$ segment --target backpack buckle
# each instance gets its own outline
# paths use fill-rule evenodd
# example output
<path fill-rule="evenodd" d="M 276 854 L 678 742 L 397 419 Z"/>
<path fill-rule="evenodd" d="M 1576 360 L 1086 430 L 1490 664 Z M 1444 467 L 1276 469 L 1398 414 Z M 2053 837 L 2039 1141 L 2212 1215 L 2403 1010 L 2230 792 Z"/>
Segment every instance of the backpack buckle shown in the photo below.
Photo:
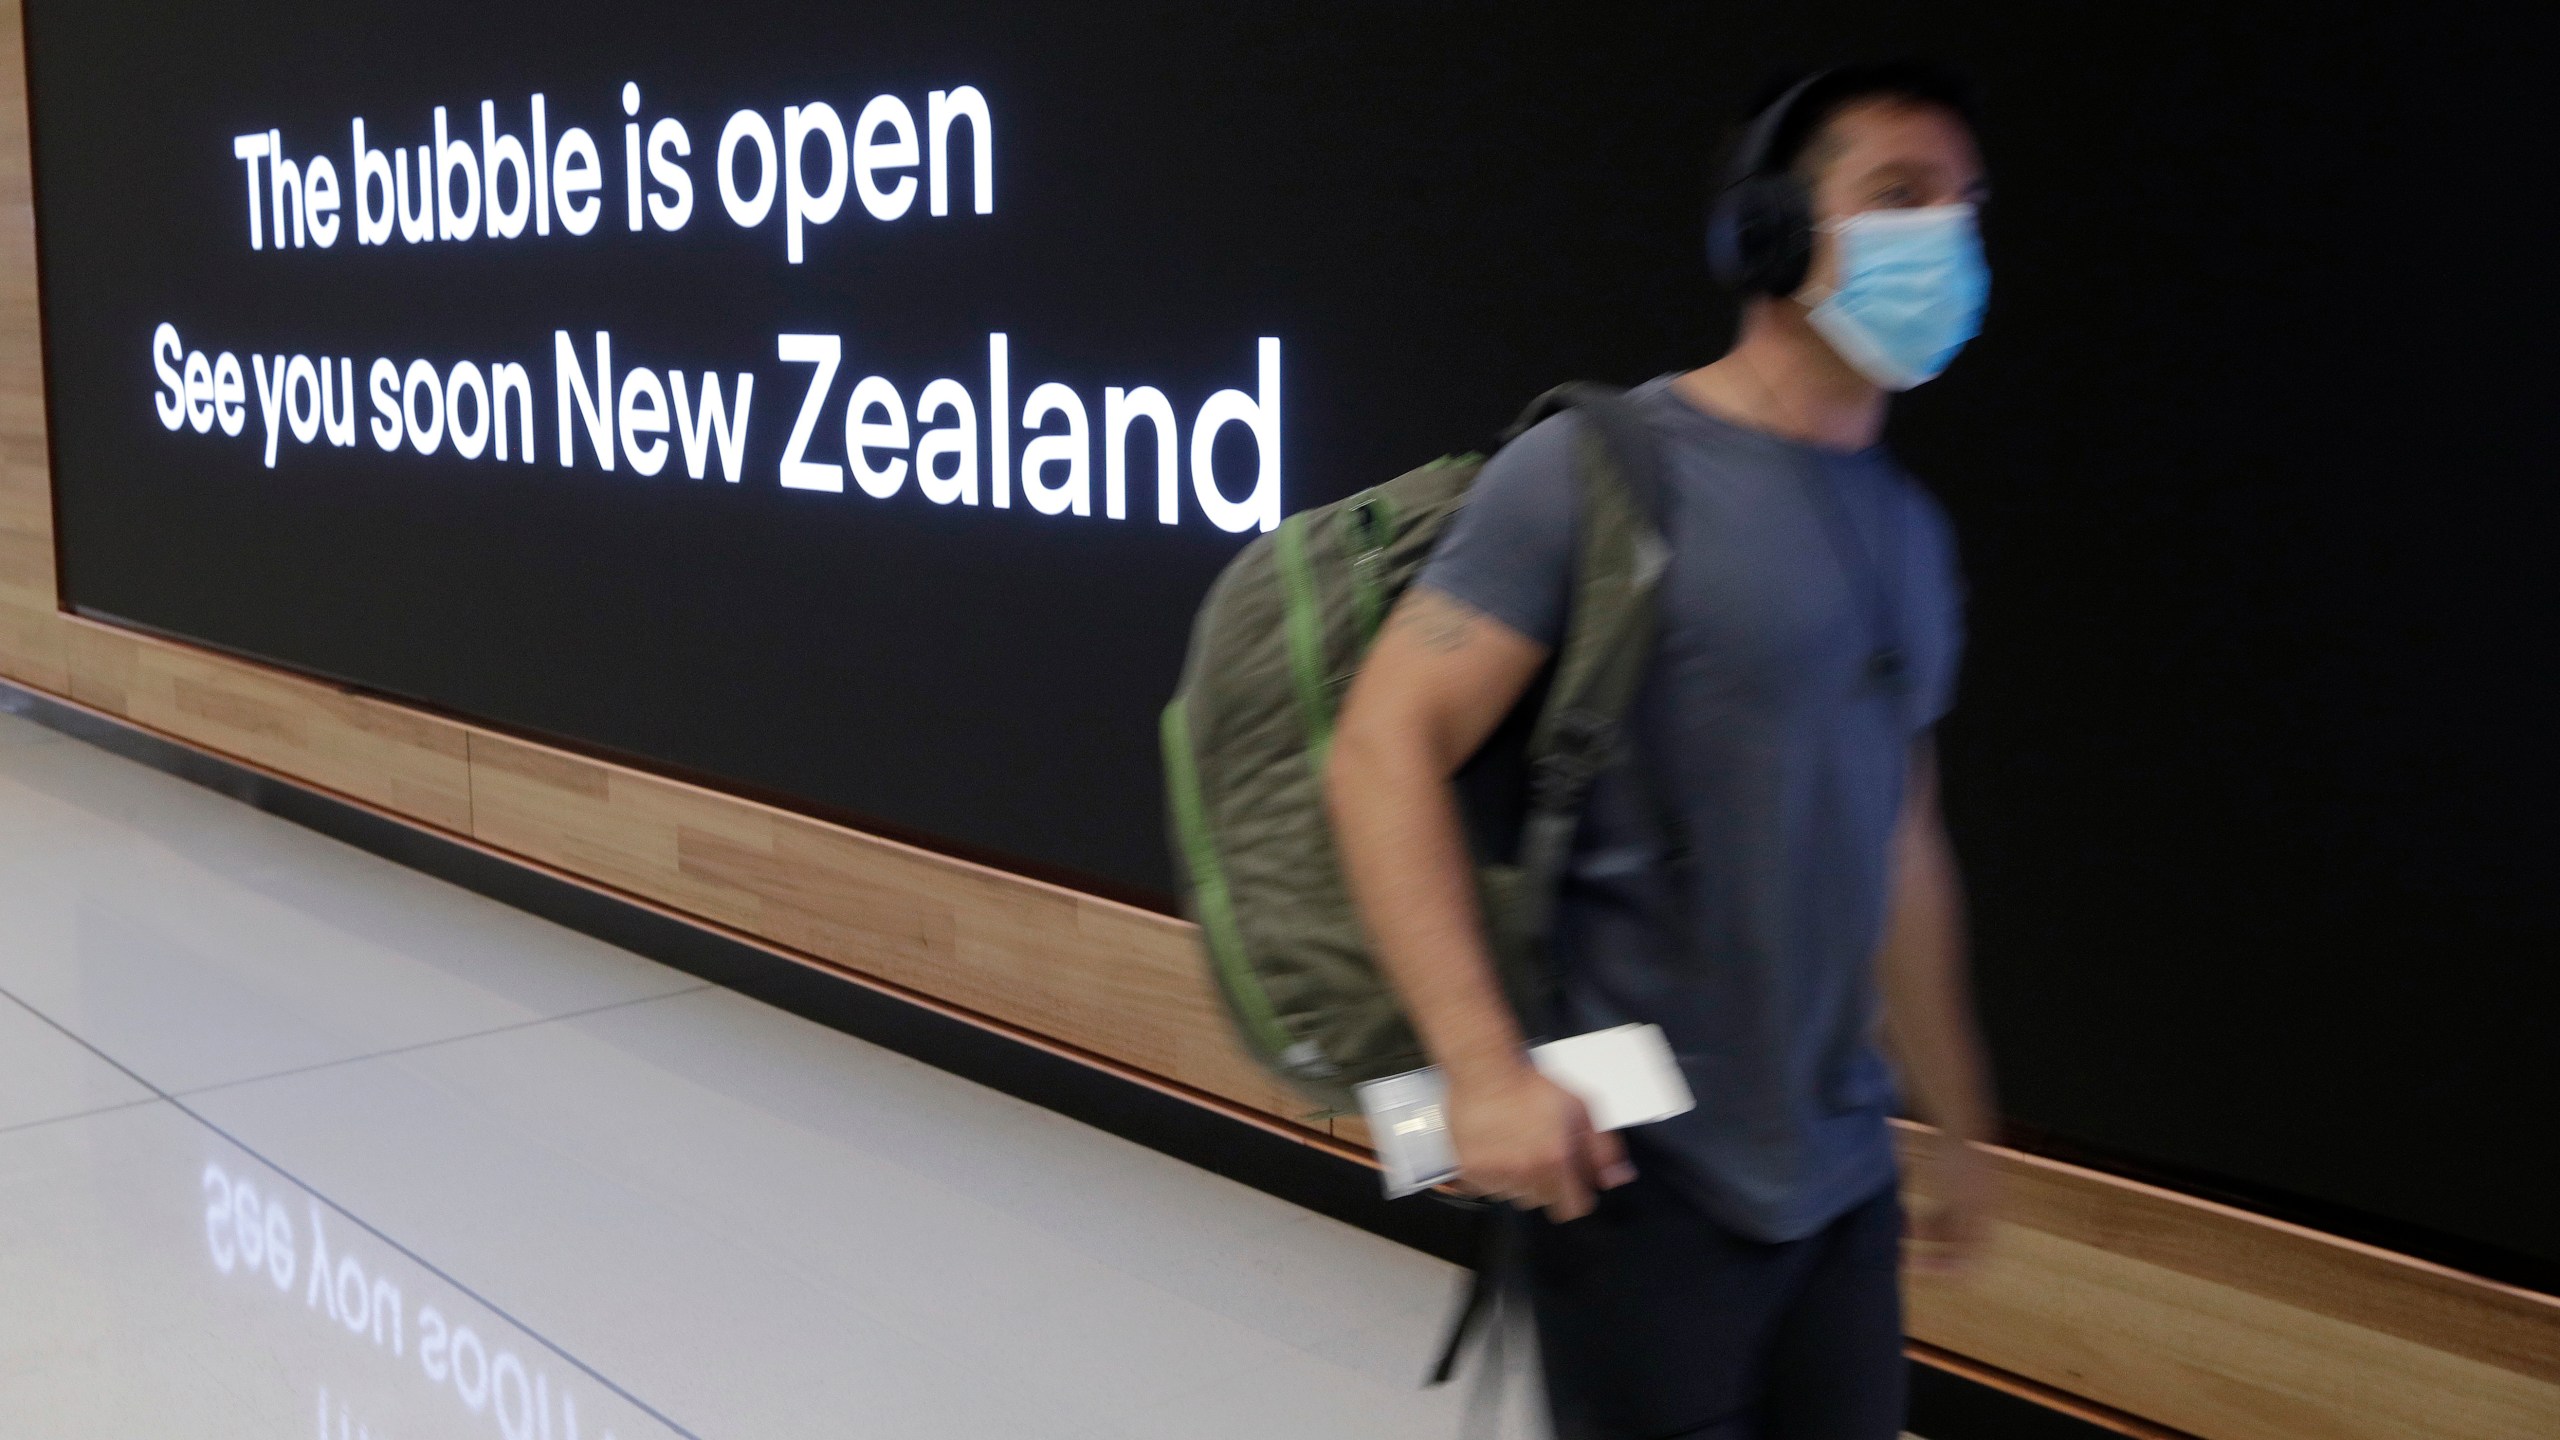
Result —
<path fill-rule="evenodd" d="M 1386 498 L 1372 491 L 1355 498 L 1348 506 L 1345 512 L 1357 549 L 1356 559 L 1375 563 L 1380 560 L 1391 539 L 1383 511 Z"/>

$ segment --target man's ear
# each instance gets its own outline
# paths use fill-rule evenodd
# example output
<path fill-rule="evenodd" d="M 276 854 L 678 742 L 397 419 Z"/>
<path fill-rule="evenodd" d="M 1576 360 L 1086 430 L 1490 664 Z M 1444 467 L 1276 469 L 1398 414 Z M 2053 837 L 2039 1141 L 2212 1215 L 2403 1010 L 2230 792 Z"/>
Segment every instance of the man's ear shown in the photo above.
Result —
<path fill-rule="evenodd" d="M 1836 282 L 1837 272 L 1834 262 L 1837 251 L 1837 240 L 1822 227 L 1817 206 L 1815 219 L 1809 228 L 1805 280 L 1788 298 L 1801 305 L 1810 306 L 1826 296 Z"/>

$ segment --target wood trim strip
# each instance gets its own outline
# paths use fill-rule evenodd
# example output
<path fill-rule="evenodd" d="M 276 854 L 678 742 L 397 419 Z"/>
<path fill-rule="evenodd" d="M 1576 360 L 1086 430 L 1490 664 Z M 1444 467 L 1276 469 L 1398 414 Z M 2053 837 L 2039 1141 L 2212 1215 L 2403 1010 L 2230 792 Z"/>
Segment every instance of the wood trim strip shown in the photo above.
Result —
<path fill-rule="evenodd" d="M 56 581 L 48 443 L 43 378 L 22 26 L 18 0 L 0 4 L 0 673 L 55 693 L 67 689 L 67 659 L 55 613 Z"/>
<path fill-rule="evenodd" d="M 2158 1426 L 2133 1415 L 2094 1404 L 2069 1394 L 1926 1343 L 1914 1341 L 1905 1344 L 1906 1357 L 1985 1387 L 2009 1394 L 2097 1427 L 2138 1440 L 2196 1440 L 2192 1435 Z"/>
<path fill-rule="evenodd" d="M 944 997 L 953 1003 L 1294 1123 L 1319 1125 L 1319 1112 L 1253 1063 L 1235 1043 L 1187 922 L 831 824 L 770 805 L 478 729 L 470 732 L 471 808 L 477 838 L 873 977 Z"/>
<path fill-rule="evenodd" d="M 1957 1281 L 1913 1274 L 1905 1283 L 1910 1337 L 2069 1394 L 2212 1440 L 2402 1440 L 2411 1435 L 2541 1440 L 2560 1434 L 2560 1386 L 2536 1373 L 2539 1358 L 2560 1349 L 2560 1302 L 2237 1210 L 2013 1151 L 1993 1152 L 2005 1202 L 1979 1270 Z M 1926 1128 L 1903 1125 L 1912 1204 L 1927 1204 Z"/>
<path fill-rule="evenodd" d="M 224 755 L 297 775 L 327 790 L 358 797 L 441 829 L 466 832 L 471 823 L 468 739 L 462 725 L 285 672 L 67 614 L 57 622 L 68 638 L 69 694 L 84 704 Z"/>
<path fill-rule="evenodd" d="M 2153 1185 L 2114 1177 L 2103 1187 L 2089 1186 L 2085 1170 L 2040 1157 L 2005 1150 L 2002 1155 L 2011 1204 L 2049 1234 L 2206 1281 L 2234 1287 L 2410 1341 L 2449 1351 L 2547 1384 L 2560 1385 L 2560 1298 L 2457 1271 L 2449 1267 Z"/>

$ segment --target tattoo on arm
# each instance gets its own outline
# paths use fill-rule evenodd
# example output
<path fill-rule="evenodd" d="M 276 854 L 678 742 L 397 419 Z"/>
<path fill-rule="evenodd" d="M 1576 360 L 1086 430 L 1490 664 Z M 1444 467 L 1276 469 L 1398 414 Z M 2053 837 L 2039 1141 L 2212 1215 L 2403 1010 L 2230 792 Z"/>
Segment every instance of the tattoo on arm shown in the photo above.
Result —
<path fill-rule="evenodd" d="M 1426 649 L 1438 654 L 1450 654 L 1464 648 L 1473 636 L 1480 611 L 1435 590 L 1417 588 L 1409 593 L 1396 610 L 1395 619 L 1400 626 L 1407 628 Z"/>

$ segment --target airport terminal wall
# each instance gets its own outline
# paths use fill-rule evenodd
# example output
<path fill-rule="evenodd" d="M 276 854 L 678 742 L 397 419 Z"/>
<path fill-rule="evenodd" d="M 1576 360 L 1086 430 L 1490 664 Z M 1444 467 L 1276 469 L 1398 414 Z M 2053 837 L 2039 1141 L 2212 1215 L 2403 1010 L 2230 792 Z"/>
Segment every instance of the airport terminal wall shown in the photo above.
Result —
<path fill-rule="evenodd" d="M 2558 647 L 2545 206 L 2518 155 L 2551 118 L 2535 69 L 2554 37 L 2412 6 L 2371 7 L 2305 28 L 2208 8 L 1602 7 L 1565 24 L 1527 7 L 732 5 L 141 7 L 32 0 L 24 17 L 31 137 L 0 146 L 11 206 L 0 242 L 0 675 L 397 817 L 943 1004 L 1322 1144 L 1357 1146 L 1356 1129 L 1314 1118 L 1236 1053 L 1169 895 L 1153 725 L 1207 581 L 1275 518 L 1489 438 L 1529 394 L 1572 376 L 1629 382 L 1713 356 L 1732 320 L 1703 278 L 1699 224 L 1727 122 L 1772 75 L 1836 55 L 1927 51 L 1967 66 L 1986 91 L 1993 299 L 1987 331 L 1950 374 L 1900 405 L 1890 440 L 1954 516 L 1968 579 L 1969 658 L 1942 748 L 2022 1207 L 2000 1263 L 1972 1293 L 1914 1289 L 1923 1339 L 2201 1435 L 2434 1433 L 2441 1419 L 2358 1413 L 2354 1372 L 2403 1374 L 2475 1434 L 2535 1434 L 2560 1409 L 2559 1213 L 2528 1152 L 2553 1108 L 2556 771 L 2541 700 Z"/>

